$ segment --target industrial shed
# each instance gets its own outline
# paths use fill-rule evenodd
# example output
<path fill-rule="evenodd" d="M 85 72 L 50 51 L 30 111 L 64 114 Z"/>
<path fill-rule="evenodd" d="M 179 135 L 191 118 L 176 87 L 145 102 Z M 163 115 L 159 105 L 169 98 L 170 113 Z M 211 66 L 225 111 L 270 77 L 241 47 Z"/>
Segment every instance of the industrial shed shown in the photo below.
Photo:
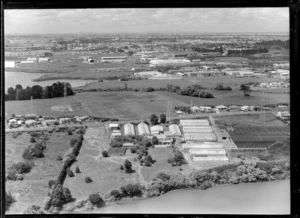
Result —
<path fill-rule="evenodd" d="M 226 150 L 223 148 L 209 148 L 207 149 L 190 149 L 189 151 L 191 156 L 226 156 Z"/>
<path fill-rule="evenodd" d="M 216 137 L 214 133 L 184 133 L 184 139 L 187 141 L 216 141 Z"/>
<path fill-rule="evenodd" d="M 194 126 L 196 127 L 188 126 L 183 126 L 183 132 L 186 133 L 212 133 L 213 131 L 211 127 L 209 126 Z"/>
<path fill-rule="evenodd" d="M 212 148 L 223 148 L 223 144 L 222 143 L 210 142 L 201 142 L 197 143 L 184 143 L 183 142 L 182 147 L 184 150 L 193 149 L 200 149 L 205 148 L 203 149 Z"/>
<path fill-rule="evenodd" d="M 173 124 L 169 126 L 169 130 L 173 136 L 174 135 L 181 136 L 181 132 L 179 126 L 175 124 Z"/>
<path fill-rule="evenodd" d="M 196 119 L 194 120 L 180 120 L 180 125 L 185 126 L 209 126 L 209 121 L 205 119 Z"/>
<path fill-rule="evenodd" d="M 135 135 L 135 132 L 133 124 L 129 123 L 128 123 L 124 125 L 124 135 Z"/>
<path fill-rule="evenodd" d="M 155 134 L 154 135 L 163 133 L 164 131 L 163 127 L 159 125 L 157 125 L 150 127 L 151 133 L 151 134 Z"/>
<path fill-rule="evenodd" d="M 137 127 L 138 127 L 138 131 L 139 135 L 150 135 L 150 132 L 147 124 L 143 123 L 139 123 Z"/>
<path fill-rule="evenodd" d="M 205 156 L 207 157 L 200 156 L 202 157 L 193 156 L 193 161 L 196 162 L 206 162 L 215 161 L 224 162 L 228 163 L 229 161 L 228 157 L 224 156 Z"/>

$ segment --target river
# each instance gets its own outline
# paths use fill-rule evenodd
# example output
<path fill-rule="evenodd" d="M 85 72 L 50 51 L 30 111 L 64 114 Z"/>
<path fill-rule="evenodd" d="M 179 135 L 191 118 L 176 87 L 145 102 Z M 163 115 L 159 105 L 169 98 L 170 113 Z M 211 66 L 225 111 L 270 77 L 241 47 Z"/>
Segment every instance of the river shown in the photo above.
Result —
<path fill-rule="evenodd" d="M 15 89 L 15 85 L 20 84 L 21 84 L 24 89 L 28 86 L 38 85 L 42 86 L 46 86 L 51 85 L 56 82 L 58 81 L 63 82 L 68 82 L 70 83 L 72 87 L 77 87 L 85 85 L 87 83 L 95 82 L 98 80 L 75 80 L 59 79 L 43 81 L 34 82 L 33 79 L 36 79 L 46 74 L 37 73 L 33 73 L 15 72 L 5 72 L 5 93 L 9 87 L 14 87 Z"/>
<path fill-rule="evenodd" d="M 137 200 L 130 203 L 120 204 L 115 205 L 102 208 L 96 211 L 81 211 L 85 213 L 117 213 L 160 214 L 290 214 L 290 180 L 283 180 L 279 181 L 246 184 L 230 185 L 223 185 L 204 190 L 180 190 L 172 191 L 162 196 L 143 200 Z"/>

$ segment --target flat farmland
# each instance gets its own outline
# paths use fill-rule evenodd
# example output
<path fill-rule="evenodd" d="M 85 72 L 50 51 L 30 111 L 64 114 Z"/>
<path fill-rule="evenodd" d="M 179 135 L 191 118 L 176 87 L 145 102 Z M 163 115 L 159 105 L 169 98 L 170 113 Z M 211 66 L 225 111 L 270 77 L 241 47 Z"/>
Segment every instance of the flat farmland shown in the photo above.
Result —
<path fill-rule="evenodd" d="M 103 92 L 83 92 L 76 95 L 77 98 L 84 102 L 93 113 L 98 116 L 115 117 L 122 119 L 143 119 L 148 118 L 153 112 L 158 114 L 167 112 L 167 102 L 169 98 L 163 96 L 157 92 L 147 93 L 125 92 L 111 92 L 107 93 Z M 185 105 L 185 103 L 178 101 L 174 100 L 174 104 Z"/>
<path fill-rule="evenodd" d="M 239 148 L 248 148 L 263 147 L 267 147 L 277 141 L 284 141 L 289 138 L 290 128 L 287 126 L 235 126 L 234 128 L 233 126 L 233 131 L 229 131 L 230 136 L 231 134 L 232 139 L 236 144 Z"/>
<path fill-rule="evenodd" d="M 32 113 L 35 113 L 39 115 L 51 116 L 72 115 L 77 115 L 81 116 L 85 115 L 89 115 L 88 111 L 87 111 L 75 97 L 76 96 L 70 96 L 66 98 L 66 104 L 71 106 L 72 110 L 75 110 L 73 111 L 63 112 L 58 110 L 54 110 L 53 107 L 58 106 L 63 106 L 64 104 L 64 98 L 42 99 L 34 99 L 32 105 Z M 6 101 L 5 104 L 5 110 L 8 114 L 8 118 L 9 117 L 13 114 L 18 114 L 23 115 L 28 114 L 30 113 L 30 109 L 31 101 L 29 100 L 23 100 L 21 101 Z"/>

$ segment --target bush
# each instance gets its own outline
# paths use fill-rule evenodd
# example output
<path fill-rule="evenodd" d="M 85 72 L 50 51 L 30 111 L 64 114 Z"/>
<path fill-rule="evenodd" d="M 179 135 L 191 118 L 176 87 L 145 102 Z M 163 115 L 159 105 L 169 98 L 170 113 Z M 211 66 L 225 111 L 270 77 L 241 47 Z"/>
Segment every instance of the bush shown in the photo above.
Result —
<path fill-rule="evenodd" d="M 124 168 L 122 164 L 120 167 L 121 170 L 124 170 Z"/>
<path fill-rule="evenodd" d="M 68 170 L 67 175 L 70 177 L 74 177 L 74 173 L 70 170 Z"/>
<path fill-rule="evenodd" d="M 33 159 L 33 157 L 30 152 L 29 148 L 26 148 L 23 153 L 22 156 L 25 160 L 29 160 Z"/>
<path fill-rule="evenodd" d="M 142 194 L 143 188 L 144 187 L 139 184 L 128 184 L 128 185 L 121 187 L 121 189 L 123 196 L 127 196 L 132 197 L 136 196 L 140 197 Z"/>
<path fill-rule="evenodd" d="M 86 177 L 85 180 L 86 183 L 90 183 L 94 181 L 90 178 L 92 177 Z"/>
<path fill-rule="evenodd" d="M 104 201 L 98 193 L 94 194 L 89 195 L 89 201 L 94 205 L 98 207 L 104 206 L 105 202 Z"/>
<path fill-rule="evenodd" d="M 32 138 L 37 137 L 40 135 L 36 132 L 31 132 L 30 135 Z"/>
<path fill-rule="evenodd" d="M 73 134 L 71 130 L 69 128 L 67 131 L 68 135 L 72 135 Z"/>
<path fill-rule="evenodd" d="M 104 157 L 108 157 L 109 155 L 108 154 L 108 150 L 107 152 L 106 150 L 102 152 L 102 156 Z"/>
<path fill-rule="evenodd" d="M 65 203 L 70 202 L 72 199 L 71 191 L 67 188 L 63 188 L 64 202 Z M 72 172 L 71 170 L 70 172 Z"/>
<path fill-rule="evenodd" d="M 9 193 L 5 192 L 5 211 L 7 211 L 12 203 L 16 201 L 15 200 L 12 196 L 11 193 Z"/>
<path fill-rule="evenodd" d="M 125 172 L 127 173 L 131 173 L 132 171 L 132 165 L 130 161 L 129 160 L 125 160 L 124 164 Z"/>
<path fill-rule="evenodd" d="M 42 150 L 35 147 L 31 147 L 33 148 L 30 148 L 30 150 L 32 154 L 33 157 L 42 158 L 44 157 L 44 154 Z"/>
<path fill-rule="evenodd" d="M 54 180 L 49 180 L 48 183 L 48 187 L 50 188 L 57 182 Z"/>
<path fill-rule="evenodd" d="M 135 147 L 131 147 L 130 149 L 131 153 L 136 153 L 137 149 Z"/>
<path fill-rule="evenodd" d="M 114 197 L 116 199 L 120 199 L 121 198 L 121 194 L 118 190 L 114 190 L 112 191 L 111 191 L 110 195 Z"/>
<path fill-rule="evenodd" d="M 26 163 L 21 162 L 17 162 L 19 163 L 12 165 L 11 170 L 14 171 L 19 174 L 29 173 L 31 170 L 33 166 L 33 163 L 29 162 L 24 162 Z"/>
<path fill-rule="evenodd" d="M 57 158 L 58 161 L 62 161 L 63 159 L 61 155 L 58 155 Z"/>
<path fill-rule="evenodd" d="M 14 170 L 10 171 L 9 171 L 6 178 L 8 179 L 6 180 L 10 180 L 15 181 L 17 180 L 16 174 L 16 171 L 12 171 Z"/>
<path fill-rule="evenodd" d="M 75 143 L 76 144 L 78 140 L 76 137 L 72 137 L 70 140 L 70 143 L 69 143 L 71 147 L 74 147 Z"/>
<path fill-rule="evenodd" d="M 159 179 L 163 181 L 166 181 L 170 179 L 171 178 L 170 175 L 167 174 L 163 172 L 159 172 L 161 173 L 158 173 L 154 179 L 155 180 Z"/>
<path fill-rule="evenodd" d="M 35 143 L 36 141 L 34 137 L 31 137 L 30 140 L 31 143 Z"/>
<path fill-rule="evenodd" d="M 78 166 L 76 166 L 75 172 L 78 173 L 80 173 L 80 170 Z"/>

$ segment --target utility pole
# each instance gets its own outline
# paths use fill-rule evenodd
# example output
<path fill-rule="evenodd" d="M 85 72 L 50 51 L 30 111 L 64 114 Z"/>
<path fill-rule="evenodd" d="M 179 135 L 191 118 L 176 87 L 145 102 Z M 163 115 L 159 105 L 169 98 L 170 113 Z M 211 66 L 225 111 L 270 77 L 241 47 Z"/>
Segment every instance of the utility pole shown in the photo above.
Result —
<path fill-rule="evenodd" d="M 32 114 L 33 100 L 33 96 L 31 96 L 30 107 L 30 114 Z"/>
<path fill-rule="evenodd" d="M 265 124 L 265 112 L 263 112 L 263 107 L 264 95 L 264 91 L 262 91 L 261 98 L 261 113 L 262 111 L 261 116 L 261 121 L 262 119 Z"/>
<path fill-rule="evenodd" d="M 66 112 L 66 83 L 64 83 L 64 112 Z"/>

